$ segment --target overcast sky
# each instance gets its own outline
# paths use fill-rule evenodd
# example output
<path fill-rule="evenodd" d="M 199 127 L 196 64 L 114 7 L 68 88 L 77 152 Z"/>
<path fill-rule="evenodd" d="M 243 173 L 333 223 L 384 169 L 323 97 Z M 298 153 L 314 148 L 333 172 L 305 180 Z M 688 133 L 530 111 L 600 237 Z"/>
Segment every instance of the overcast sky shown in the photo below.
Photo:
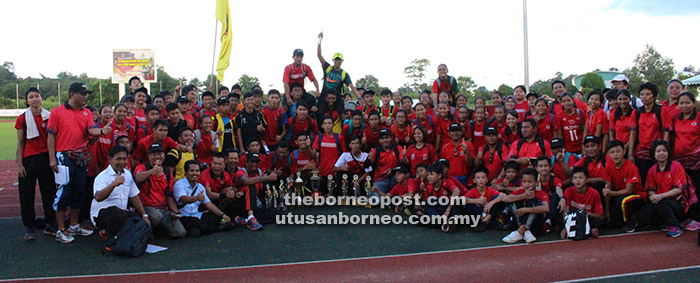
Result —
<path fill-rule="evenodd" d="M 302 48 L 306 55 L 304 60 L 320 77 L 322 72 L 316 53 L 317 33 L 324 30 L 323 53 L 328 60 L 336 50 L 345 56 L 344 68 L 354 81 L 370 73 L 378 78 L 381 85 L 396 88 L 409 81 L 402 71 L 415 58 L 425 58 L 431 61 L 426 82 L 437 76 L 437 64 L 446 63 L 452 76 L 470 75 L 476 83 L 492 89 L 503 83 L 513 86 L 524 82 L 522 0 L 486 1 L 230 1 L 233 27 L 233 43 L 230 68 L 225 73 L 224 85 L 232 86 L 242 74 L 257 76 L 266 90 L 271 86 L 281 90 L 283 67 L 292 62 L 292 50 Z M 0 60 L 14 62 L 18 76 L 55 76 L 61 71 L 104 78 L 111 76 L 112 49 L 155 49 L 157 62 L 172 76 L 203 79 L 211 72 L 215 33 L 215 0 L 193 1 L 1 1 Z M 530 82 L 553 77 L 556 72 L 580 74 L 599 68 L 605 70 L 611 67 L 623 69 L 632 65 L 634 57 L 651 44 L 663 55 L 673 59 L 677 71 L 688 65 L 700 66 L 697 37 L 693 32 L 700 21 L 700 5 L 690 0 L 660 1 L 625 1 L 591 0 L 584 1 L 530 0 L 528 4 Z"/>

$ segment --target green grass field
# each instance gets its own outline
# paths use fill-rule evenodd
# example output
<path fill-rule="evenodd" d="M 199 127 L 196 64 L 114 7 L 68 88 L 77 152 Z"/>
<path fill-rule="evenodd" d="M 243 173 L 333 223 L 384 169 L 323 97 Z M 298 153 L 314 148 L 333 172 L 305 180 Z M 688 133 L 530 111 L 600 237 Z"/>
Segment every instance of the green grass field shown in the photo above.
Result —
<path fill-rule="evenodd" d="M 16 136 L 16 131 L 14 128 L 14 123 L 16 119 L 11 122 L 0 122 L 0 160 L 16 160 L 16 145 L 17 141 Z"/>

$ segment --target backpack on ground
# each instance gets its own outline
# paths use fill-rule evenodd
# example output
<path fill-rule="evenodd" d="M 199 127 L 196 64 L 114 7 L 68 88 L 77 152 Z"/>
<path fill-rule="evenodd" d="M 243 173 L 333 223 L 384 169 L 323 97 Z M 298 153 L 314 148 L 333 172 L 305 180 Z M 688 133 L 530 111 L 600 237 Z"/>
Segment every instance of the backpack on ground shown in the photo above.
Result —
<path fill-rule="evenodd" d="M 109 251 L 116 255 L 130 257 L 137 257 L 145 253 L 151 233 L 151 228 L 144 220 L 139 217 L 131 217 L 126 220 L 124 224 L 117 234 L 106 241 L 103 248 L 104 251 Z"/>
<path fill-rule="evenodd" d="M 591 231 L 590 224 L 588 220 L 588 216 L 585 210 L 578 210 L 567 213 L 564 218 L 566 234 L 567 238 L 577 241 L 586 239 L 591 237 Z"/>

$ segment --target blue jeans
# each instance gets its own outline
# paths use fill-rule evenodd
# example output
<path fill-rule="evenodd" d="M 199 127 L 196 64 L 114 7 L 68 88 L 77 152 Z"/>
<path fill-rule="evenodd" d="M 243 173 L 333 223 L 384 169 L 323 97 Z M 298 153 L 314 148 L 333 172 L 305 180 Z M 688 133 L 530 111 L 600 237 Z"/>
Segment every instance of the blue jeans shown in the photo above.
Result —
<path fill-rule="evenodd" d="M 396 181 L 394 177 L 392 175 L 392 177 L 377 181 L 374 184 L 379 190 L 386 194 L 387 193 L 396 185 Z M 379 197 L 379 194 L 375 192 L 372 192 L 371 196 L 374 197 Z"/>

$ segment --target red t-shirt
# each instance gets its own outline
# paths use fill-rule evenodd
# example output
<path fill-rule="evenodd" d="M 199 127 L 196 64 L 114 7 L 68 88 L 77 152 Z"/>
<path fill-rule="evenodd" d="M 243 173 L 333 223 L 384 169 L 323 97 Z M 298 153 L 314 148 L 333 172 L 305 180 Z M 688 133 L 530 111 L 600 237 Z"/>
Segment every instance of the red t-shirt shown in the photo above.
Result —
<path fill-rule="evenodd" d="M 136 125 L 132 124 L 125 120 L 120 124 L 119 125 L 113 117 L 111 126 L 112 128 L 112 132 L 111 137 L 113 140 L 121 136 L 127 136 L 131 141 L 135 140 L 136 136 Z"/>
<path fill-rule="evenodd" d="M 539 181 L 540 183 L 540 189 L 546 193 L 547 195 L 551 195 L 552 193 L 556 193 L 556 189 L 557 187 L 562 188 L 562 180 L 554 176 L 550 176 L 549 180 L 550 181 L 546 182 Z"/>
<path fill-rule="evenodd" d="M 547 141 L 551 141 L 553 138 L 554 127 L 553 123 L 554 117 L 551 115 L 547 114 L 542 118 L 538 119 L 535 115 L 534 119 L 536 120 L 538 129 L 538 133 L 539 137 L 540 137 Z"/>
<path fill-rule="evenodd" d="M 191 129 L 195 129 L 196 123 L 194 118 L 192 114 L 188 113 L 183 113 L 182 116 L 182 118 L 187 124 Z"/>
<path fill-rule="evenodd" d="M 631 130 L 635 129 L 635 116 L 629 116 L 621 115 L 616 122 L 615 120 L 614 113 L 615 112 L 611 111 L 609 122 L 609 125 L 611 125 L 613 130 L 614 130 L 615 136 L 614 138 L 621 141 L 625 144 L 629 142 Z"/>
<path fill-rule="evenodd" d="M 448 117 L 441 117 L 437 116 L 439 117 L 434 117 L 435 129 L 436 132 L 440 137 L 443 144 L 451 140 L 449 132 L 449 126 L 454 122 Z"/>
<path fill-rule="evenodd" d="M 388 151 L 382 150 L 379 155 L 379 160 L 375 160 L 376 154 L 376 148 L 371 151 L 370 155 L 373 159 L 373 163 L 377 165 L 375 169 L 373 165 L 374 177 L 373 181 L 380 181 L 392 176 L 384 176 L 386 172 L 390 169 L 397 167 L 399 164 L 399 160 L 394 151 L 392 147 Z M 398 153 L 401 154 L 402 148 L 398 146 Z"/>
<path fill-rule="evenodd" d="M 448 180 L 442 180 L 440 188 L 435 189 L 432 184 L 425 184 L 425 189 L 423 193 L 424 200 L 432 196 L 440 198 L 441 197 L 452 197 L 452 192 L 456 189 L 459 191 L 458 195 L 461 195 L 465 192 L 452 180 L 446 179 Z"/>
<path fill-rule="evenodd" d="M 132 124 L 132 126 L 136 127 L 138 125 L 143 124 L 147 124 L 147 119 L 146 114 L 144 111 L 144 109 L 139 109 L 135 108 L 133 117 L 135 117 L 136 124 Z"/>
<path fill-rule="evenodd" d="M 382 129 L 386 127 L 382 126 L 378 126 L 376 131 L 374 130 L 369 126 L 367 126 L 362 133 L 362 137 L 366 138 L 365 144 L 364 142 L 363 146 L 368 149 L 373 148 L 379 145 L 379 133 Z"/>
<path fill-rule="evenodd" d="M 437 136 L 437 125 L 435 120 L 432 115 L 427 115 L 425 121 L 421 122 L 420 120 L 416 118 L 413 122 L 415 126 L 421 126 L 425 128 L 427 132 L 427 137 L 424 137 L 425 142 L 434 145 L 436 144 Z"/>
<path fill-rule="evenodd" d="M 437 160 L 436 152 L 433 146 L 429 144 L 423 144 L 425 145 L 418 150 L 415 145 L 411 145 L 407 148 L 406 152 L 406 156 L 409 162 L 409 166 L 411 170 L 411 175 L 414 176 L 416 175 L 415 169 L 418 164 L 422 163 L 426 165 L 429 165 L 433 163 Z"/>
<path fill-rule="evenodd" d="M 296 141 L 297 137 L 302 134 L 313 134 L 314 136 L 319 133 L 317 124 L 314 119 L 307 116 L 303 121 L 297 116 L 293 117 L 290 117 L 287 122 L 288 127 L 290 128 L 291 134 L 290 144 L 294 147 L 297 148 Z"/>
<path fill-rule="evenodd" d="M 675 140 L 674 153 L 673 157 L 678 158 L 698 154 L 700 151 L 700 116 L 695 111 L 688 119 L 682 119 L 682 116 L 677 116 L 673 126 L 676 138 Z"/>
<path fill-rule="evenodd" d="M 153 134 L 151 134 L 138 141 L 137 145 L 132 155 L 132 156 L 137 162 L 142 163 L 148 162 L 148 149 L 154 142 L 154 138 Z M 175 149 L 179 144 L 174 141 L 169 137 L 165 136 L 167 137 L 160 142 L 165 150 L 165 152 L 169 152 L 171 149 Z"/>
<path fill-rule="evenodd" d="M 260 175 L 260 171 L 256 170 L 255 172 L 249 172 L 244 168 L 240 168 L 236 173 L 233 179 L 238 180 L 240 180 L 241 177 L 246 176 L 250 178 L 259 177 Z M 259 193 L 263 188 L 263 184 L 264 183 L 260 182 L 253 185 L 255 188 L 257 193 Z M 238 187 L 238 191 L 242 191 L 248 193 L 250 188 L 250 187 L 246 185 L 243 185 Z M 245 197 L 246 201 L 246 209 L 249 210 L 252 208 L 252 204 L 250 202 L 250 198 L 247 196 Z"/>
<path fill-rule="evenodd" d="M 272 152 L 266 160 L 267 165 L 263 166 L 268 169 L 272 170 L 276 169 L 281 170 L 281 174 L 278 175 L 278 177 L 285 178 L 290 176 L 297 171 L 297 160 L 293 153 L 289 153 L 287 157 L 283 157 L 277 156 L 277 152 Z"/>
<path fill-rule="evenodd" d="M 549 197 L 544 191 L 540 190 L 535 190 L 535 198 L 539 199 L 542 202 L 549 202 Z M 521 188 L 511 193 L 511 195 L 519 195 L 525 193 L 525 189 Z"/>
<path fill-rule="evenodd" d="M 297 163 L 297 168 L 302 168 L 309 164 L 310 163 L 314 163 L 314 164 L 318 163 L 316 161 L 311 159 L 311 155 L 310 151 L 302 152 L 301 153 L 298 149 L 293 151 L 296 152 L 295 158 L 297 159 L 296 165 Z"/>
<path fill-rule="evenodd" d="M 222 170 L 222 175 L 218 176 L 214 176 L 210 167 L 201 172 L 198 182 L 205 187 L 210 187 L 211 191 L 215 193 L 219 193 L 223 188 L 230 187 L 234 186 L 233 180 L 230 174 Z"/>
<path fill-rule="evenodd" d="M 284 118 L 284 110 L 281 106 L 274 109 L 269 108 L 266 104 L 263 108 L 261 112 L 267 124 L 267 126 L 263 135 L 263 140 L 269 145 L 275 145 L 279 142 L 275 139 L 277 135 L 281 134 L 281 125 L 287 122 Z"/>
<path fill-rule="evenodd" d="M 646 200 L 647 194 L 643 187 L 641 183 L 640 175 L 637 168 L 634 163 L 626 159 L 622 167 L 618 169 L 615 164 L 612 163 L 607 165 L 605 168 L 607 174 L 610 178 L 613 187 L 610 189 L 617 191 L 626 189 L 627 184 L 633 183 L 634 185 L 632 194 L 637 194 Z"/>
<path fill-rule="evenodd" d="M 68 103 L 65 103 L 52 109 L 47 126 L 47 132 L 56 135 L 55 144 L 55 151 L 60 152 L 80 149 L 86 147 L 90 138 L 89 129 L 97 127 L 91 111 L 85 108 L 77 109 L 72 109 Z"/>
<path fill-rule="evenodd" d="M 495 189 L 491 187 L 487 187 L 485 188 L 483 193 L 479 192 L 478 188 L 474 187 L 465 193 L 464 196 L 468 198 L 474 199 L 478 199 L 484 196 L 487 200 L 489 202 L 495 199 L 500 193 Z M 476 205 L 479 206 L 481 205 Z"/>
<path fill-rule="evenodd" d="M 555 129 L 560 130 L 565 144 L 566 151 L 571 152 L 582 152 L 583 130 L 583 126 L 587 118 L 585 110 L 578 109 L 574 109 L 573 114 L 569 115 L 563 111 L 556 115 L 554 119 L 555 123 Z"/>
<path fill-rule="evenodd" d="M 413 129 L 410 125 L 406 125 L 404 129 L 402 131 L 398 126 L 396 123 L 392 124 L 390 128 L 389 128 L 392 134 L 395 139 L 398 139 L 398 144 L 403 146 L 407 146 L 413 142 Z M 407 143 L 406 140 L 407 136 L 409 140 Z"/>
<path fill-rule="evenodd" d="M 477 153 L 483 152 L 482 161 L 482 165 L 487 168 L 489 172 L 488 177 L 489 180 L 495 180 L 500 174 L 504 165 L 504 161 L 508 160 L 508 153 L 509 155 L 508 147 L 504 144 L 500 143 L 501 149 L 501 156 L 499 156 L 497 148 L 498 142 L 494 147 L 493 151 L 490 150 L 490 148 L 487 149 L 487 145 L 480 147 Z"/>
<path fill-rule="evenodd" d="M 322 178 L 333 174 L 332 170 L 338 158 L 346 149 L 345 142 L 344 138 L 340 135 L 338 135 L 338 142 L 340 145 L 339 149 L 335 139 L 334 134 L 323 134 L 320 141 L 318 137 L 314 139 L 312 146 L 317 151 L 320 156 L 319 163 L 319 174 Z"/>
<path fill-rule="evenodd" d="M 214 143 L 212 139 L 212 134 L 200 129 L 196 130 L 201 132 L 201 138 L 199 142 L 196 146 L 195 151 L 198 161 L 203 162 L 207 164 L 211 164 L 213 155 L 212 149 L 211 148 Z"/>
<path fill-rule="evenodd" d="M 610 179 L 605 168 L 606 166 L 602 163 L 602 158 L 605 158 L 605 164 L 615 163 L 606 156 L 601 153 L 601 155 L 597 162 L 590 161 L 588 164 L 587 169 L 589 172 L 589 178 L 601 178 L 606 181 L 610 181 Z M 590 157 L 584 156 L 575 163 L 573 167 L 584 167 L 586 160 L 590 160 Z"/>
<path fill-rule="evenodd" d="M 542 155 L 546 155 L 546 156 L 551 158 L 552 154 L 551 147 L 549 142 L 545 140 L 542 141 L 544 146 L 545 152 L 542 152 L 538 140 L 536 139 L 531 142 L 526 141 L 521 139 L 511 145 L 509 155 L 510 157 L 519 158 L 525 157 L 532 158 L 536 158 Z M 518 152 L 518 144 L 523 143 L 523 144 Z"/>
<path fill-rule="evenodd" d="M 357 125 L 353 125 L 353 128 L 351 133 L 349 132 L 350 128 L 349 122 L 348 124 L 343 125 L 341 132 L 341 135 L 347 140 L 354 136 L 358 136 L 361 137 L 364 129 L 367 125 Z"/>
<path fill-rule="evenodd" d="M 41 115 L 33 115 L 34 121 L 39 134 L 37 137 L 27 140 L 25 144 L 24 149 L 22 156 L 25 158 L 31 156 L 42 153 L 48 153 L 47 140 L 47 127 L 48 121 L 44 121 Z M 16 121 L 15 125 L 15 129 L 20 130 L 25 130 L 26 126 L 25 117 L 25 113 L 19 115 Z M 25 139 L 26 137 L 26 130 L 25 132 Z"/>
<path fill-rule="evenodd" d="M 669 105 L 669 101 L 668 100 L 666 101 L 662 101 L 658 104 L 661 104 L 666 109 L 670 116 L 671 117 L 675 117 L 681 113 L 682 112 L 678 103 L 677 103 L 673 105 Z"/>
<path fill-rule="evenodd" d="M 553 113 L 555 116 L 562 112 L 563 112 L 563 108 L 561 104 L 557 100 L 550 105 L 550 112 L 553 112 L 551 111 L 552 107 L 554 109 Z M 579 109 L 583 112 L 587 112 L 588 106 L 587 104 L 575 98 L 574 99 L 574 104 L 575 102 L 574 108 Z"/>
<path fill-rule="evenodd" d="M 569 175 L 565 173 L 561 165 L 558 161 L 555 160 L 553 166 L 552 171 L 557 178 L 564 180 L 569 179 Z M 570 154 L 568 160 L 566 160 L 566 163 L 570 169 L 578 162 L 578 158 L 574 154 Z"/>
<path fill-rule="evenodd" d="M 260 158 L 260 162 L 258 166 L 260 170 L 264 171 L 268 169 L 266 166 L 268 164 L 267 161 L 268 156 L 262 152 L 258 152 Z M 240 156 L 238 166 L 240 168 L 244 168 L 247 158 L 247 154 L 244 154 Z"/>
<path fill-rule="evenodd" d="M 636 112 L 643 108 L 638 108 L 633 111 L 631 115 L 634 123 L 633 127 L 638 128 L 639 132 L 637 133 L 639 142 L 636 146 L 636 157 L 641 157 L 644 159 L 650 159 L 648 151 L 650 149 L 652 141 L 659 139 L 663 139 L 663 131 L 673 131 L 671 116 L 669 114 L 667 108 L 659 106 L 654 107 L 661 107 L 661 119 L 662 125 L 659 125 L 659 121 L 654 110 L 650 112 L 645 112 L 641 113 L 637 126 L 636 116 Z"/>
<path fill-rule="evenodd" d="M 607 113 L 602 110 L 603 109 L 599 109 L 594 113 L 591 112 L 586 121 L 586 125 L 588 129 L 588 135 L 595 135 L 598 125 L 602 125 L 602 129 L 600 137 L 601 137 L 609 132 L 608 121 Z M 602 139 L 601 142 L 602 144 Z"/>
<path fill-rule="evenodd" d="M 300 83 L 305 92 L 304 85 L 305 81 L 304 78 L 308 77 L 310 81 L 316 80 L 313 73 L 312 68 L 302 62 L 299 66 L 292 64 L 287 65 L 284 69 L 283 82 L 288 83 L 290 86 L 296 83 Z"/>
<path fill-rule="evenodd" d="M 466 153 L 475 158 L 477 153 L 473 146 L 470 142 L 462 140 L 457 144 L 450 140 L 445 142 L 441 149 L 440 153 L 440 157 L 449 161 L 450 167 L 448 174 L 450 176 L 466 176 L 470 174 L 472 169 L 468 166 L 466 158 Z M 463 149 L 463 146 L 466 146 L 466 150 Z"/>
<path fill-rule="evenodd" d="M 603 214 L 603 210 L 602 203 L 600 198 L 600 194 L 594 189 L 590 187 L 587 187 L 586 192 L 582 194 L 577 192 L 576 187 L 569 187 L 564 193 L 566 200 L 568 206 L 575 209 L 580 209 L 584 210 L 588 213 Z"/>
<path fill-rule="evenodd" d="M 139 195 L 143 206 L 152 207 L 163 208 L 167 207 L 166 196 L 166 192 L 172 195 L 173 189 L 173 180 L 172 176 L 169 183 L 165 171 L 158 175 L 152 175 L 143 183 L 139 187 L 140 192 Z M 133 172 L 134 176 L 139 173 L 147 171 L 144 163 L 136 166 Z"/>
<path fill-rule="evenodd" d="M 396 196 L 401 196 L 405 195 L 409 193 L 417 193 L 419 188 L 415 180 L 407 177 L 405 181 L 405 184 L 397 183 L 388 193 L 388 194 Z"/>
<path fill-rule="evenodd" d="M 138 141 L 147 136 L 153 133 L 153 132 L 150 126 L 146 123 L 142 124 L 140 124 L 136 130 L 136 141 Z"/>
<path fill-rule="evenodd" d="M 475 120 L 474 119 L 474 123 L 470 124 L 475 128 L 471 129 L 473 131 L 472 142 L 475 147 L 481 147 L 485 145 L 486 143 L 485 135 L 484 131 L 485 131 L 486 122 L 484 120 L 480 123 Z"/>
<path fill-rule="evenodd" d="M 522 115 L 524 113 L 530 110 L 530 108 L 529 104 L 527 100 L 523 100 L 523 102 L 519 103 L 516 105 L 515 110 L 517 113 Z M 515 102 L 517 103 L 517 101 Z"/>
<path fill-rule="evenodd" d="M 675 188 L 683 188 L 688 186 L 686 177 L 686 173 L 683 167 L 677 161 L 672 161 L 662 170 L 658 170 L 658 164 L 655 164 L 648 172 L 646 179 L 646 190 L 656 192 L 656 194 L 661 194 L 669 191 Z"/>
<path fill-rule="evenodd" d="M 108 155 L 109 150 L 114 144 L 114 130 L 113 132 L 99 136 L 97 141 L 94 145 L 95 154 L 92 158 L 95 160 L 98 172 L 100 172 L 105 169 L 110 165 Z M 101 123 L 97 123 L 99 127 L 105 127 Z"/>

